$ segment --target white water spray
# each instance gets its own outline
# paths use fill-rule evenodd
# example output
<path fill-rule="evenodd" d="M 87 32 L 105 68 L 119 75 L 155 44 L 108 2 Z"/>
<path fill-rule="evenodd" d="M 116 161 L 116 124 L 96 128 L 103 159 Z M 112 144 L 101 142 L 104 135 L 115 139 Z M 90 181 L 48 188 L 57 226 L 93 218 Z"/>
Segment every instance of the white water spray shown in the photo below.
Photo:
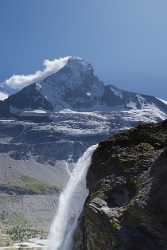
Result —
<path fill-rule="evenodd" d="M 88 148 L 87 150 L 83 155 L 78 161 L 72 172 L 69 180 L 64 190 L 60 196 L 59 200 L 58 209 L 52 225 L 51 224 L 50 232 L 48 240 L 48 245 L 47 250 L 70 250 L 72 246 L 72 241 L 74 232 L 77 226 L 78 220 L 83 208 L 86 199 L 88 194 L 88 191 L 86 185 L 86 177 L 89 166 L 91 162 L 92 155 L 94 151 L 97 147 L 97 144 Z"/>

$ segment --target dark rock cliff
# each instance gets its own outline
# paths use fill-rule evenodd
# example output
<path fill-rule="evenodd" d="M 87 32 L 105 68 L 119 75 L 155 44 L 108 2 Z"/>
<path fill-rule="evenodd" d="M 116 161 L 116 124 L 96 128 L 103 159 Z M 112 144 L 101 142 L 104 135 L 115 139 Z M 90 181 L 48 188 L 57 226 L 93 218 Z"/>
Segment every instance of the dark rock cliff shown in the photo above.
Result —
<path fill-rule="evenodd" d="M 167 250 L 167 155 L 167 121 L 160 124 L 146 124 L 140 125 L 136 128 L 123 132 L 114 136 L 110 139 L 100 143 L 92 158 L 92 163 L 89 170 L 87 178 L 87 184 L 90 190 L 90 194 L 86 202 L 82 217 L 80 222 L 80 226 L 77 231 L 75 237 L 77 244 L 73 249 L 92 250 Z"/>

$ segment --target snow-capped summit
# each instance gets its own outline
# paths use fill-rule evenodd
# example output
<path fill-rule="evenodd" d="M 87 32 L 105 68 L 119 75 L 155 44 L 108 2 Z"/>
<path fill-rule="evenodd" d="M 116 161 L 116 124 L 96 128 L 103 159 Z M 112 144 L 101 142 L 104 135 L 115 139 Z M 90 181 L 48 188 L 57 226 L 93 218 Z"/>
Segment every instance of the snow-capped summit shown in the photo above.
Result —
<path fill-rule="evenodd" d="M 66 64 L 72 62 L 70 61 L 79 60 L 81 61 L 82 59 L 78 57 L 67 56 L 62 58 L 50 60 L 49 59 L 45 59 L 43 63 L 44 68 L 43 70 L 39 70 L 34 73 L 29 75 L 19 74 L 20 75 L 15 74 L 9 78 L 2 82 L 0 82 L 0 92 L 1 90 L 0 100 L 3 100 L 12 94 L 13 94 L 19 91 L 25 87 L 33 83 L 40 81 L 44 79 L 48 76 L 57 72 L 66 65 Z"/>
<path fill-rule="evenodd" d="M 52 111 L 72 110 L 77 111 L 105 111 L 109 112 L 115 110 L 120 111 L 134 109 L 141 109 L 154 108 L 167 113 L 167 105 L 163 102 L 155 97 L 126 91 L 119 89 L 112 85 L 106 85 L 98 78 L 94 72 L 94 69 L 92 65 L 81 58 L 77 57 L 64 57 L 51 63 L 47 70 L 31 84 L 27 86 L 17 93 L 11 96 L 0 105 L 0 111 L 10 112 L 12 110 L 27 110 L 40 109 Z"/>
<path fill-rule="evenodd" d="M 41 81 L 51 75 L 56 73 L 68 64 L 69 68 L 71 65 L 71 70 L 73 69 L 74 72 L 78 70 L 79 71 L 87 71 L 90 67 L 90 71 L 92 68 L 91 64 L 83 60 L 82 58 L 78 57 L 70 56 L 51 60 L 47 59 L 43 61 L 44 68 L 43 70 L 39 70 L 32 74 L 28 75 L 21 74 L 21 75 L 14 74 L 14 75 L 2 82 L 0 82 L 0 90 L 2 94 L 1 96 L 0 94 L 0 100 L 2 100 L 6 98 L 12 94 L 14 94 L 30 84 L 35 83 Z"/>
<path fill-rule="evenodd" d="M 96 77 L 94 73 L 93 66 L 89 63 L 85 62 L 83 59 L 75 57 L 70 57 L 66 65 L 60 70 L 54 74 L 49 76 L 42 81 L 38 82 L 37 85 L 41 94 L 52 104 L 54 110 L 58 111 L 64 109 L 70 108 L 76 110 L 84 110 L 94 106 L 95 105 L 98 104 L 98 99 L 103 95 L 104 91 L 104 84 Z"/>

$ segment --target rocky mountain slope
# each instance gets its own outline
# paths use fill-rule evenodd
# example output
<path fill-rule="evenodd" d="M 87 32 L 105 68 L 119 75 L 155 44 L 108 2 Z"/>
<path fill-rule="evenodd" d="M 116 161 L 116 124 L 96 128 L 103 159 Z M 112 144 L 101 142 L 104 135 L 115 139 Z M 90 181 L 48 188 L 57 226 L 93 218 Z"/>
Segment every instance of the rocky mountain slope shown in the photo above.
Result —
<path fill-rule="evenodd" d="M 107 140 L 100 143 L 93 156 L 92 163 L 89 170 L 87 178 L 87 183 L 90 193 L 86 203 L 80 225 L 76 234 L 76 239 L 80 239 L 74 249 L 93 250 L 158 250 L 167 250 L 167 206 L 166 197 L 167 185 L 166 181 L 167 175 L 167 121 L 157 124 L 144 124 L 130 130 L 118 134 Z"/>

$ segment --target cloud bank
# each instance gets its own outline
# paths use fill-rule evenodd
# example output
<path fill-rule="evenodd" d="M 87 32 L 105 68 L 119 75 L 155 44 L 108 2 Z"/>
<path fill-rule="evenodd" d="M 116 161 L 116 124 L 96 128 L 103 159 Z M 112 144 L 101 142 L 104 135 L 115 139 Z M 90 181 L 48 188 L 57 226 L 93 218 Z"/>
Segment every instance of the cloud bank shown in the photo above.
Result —
<path fill-rule="evenodd" d="M 43 70 L 36 71 L 34 74 L 24 75 L 14 75 L 5 81 L 6 85 L 12 88 L 13 89 L 21 89 L 26 86 L 42 79 L 43 79 L 49 75 L 58 71 L 66 65 L 70 57 L 66 57 L 62 58 L 52 60 L 46 59 L 45 59 L 43 63 Z"/>

